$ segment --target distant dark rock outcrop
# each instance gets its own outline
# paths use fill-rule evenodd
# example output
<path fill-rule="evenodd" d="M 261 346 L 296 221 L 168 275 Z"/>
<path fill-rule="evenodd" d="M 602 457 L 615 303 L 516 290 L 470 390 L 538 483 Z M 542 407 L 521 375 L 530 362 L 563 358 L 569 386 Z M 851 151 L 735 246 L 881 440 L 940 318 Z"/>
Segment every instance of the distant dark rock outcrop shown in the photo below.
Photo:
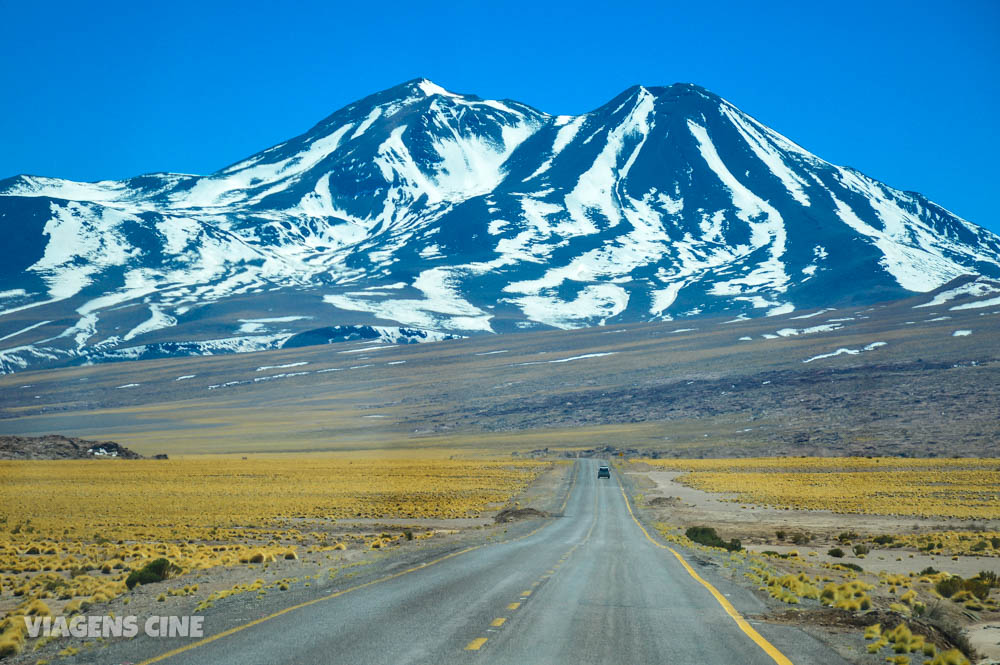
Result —
<path fill-rule="evenodd" d="M 542 518 L 550 516 L 547 512 L 542 511 L 529 507 L 524 508 L 506 508 L 500 511 L 494 518 L 496 523 L 505 523 L 527 519 Z"/>
<path fill-rule="evenodd" d="M 117 458 L 122 459 L 142 459 L 141 455 L 117 443 L 108 441 L 93 441 L 57 435 L 48 435 L 40 437 L 10 436 L 0 436 L 0 459 L 11 460 L 87 459 Z"/>

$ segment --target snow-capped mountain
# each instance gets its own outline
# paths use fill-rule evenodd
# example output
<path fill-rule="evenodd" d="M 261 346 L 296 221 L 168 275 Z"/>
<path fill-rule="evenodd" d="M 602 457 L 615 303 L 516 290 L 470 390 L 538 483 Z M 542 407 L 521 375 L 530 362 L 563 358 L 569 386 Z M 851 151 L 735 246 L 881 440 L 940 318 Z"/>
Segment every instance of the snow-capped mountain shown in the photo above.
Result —
<path fill-rule="evenodd" d="M 561 328 L 728 313 L 738 316 L 771 315 L 844 302 L 864 303 L 930 291 L 963 274 L 1000 275 L 1000 238 L 914 193 L 895 190 L 850 168 L 829 164 L 699 86 L 633 87 L 589 114 L 556 117 L 516 102 L 457 95 L 421 78 L 342 108 L 302 135 L 207 176 L 156 173 L 125 180 L 82 183 L 28 175 L 0 181 L 0 219 L 6 238 L 0 275 L 0 372 L 53 363 L 250 350 L 355 337 L 411 341 L 548 326 Z"/>

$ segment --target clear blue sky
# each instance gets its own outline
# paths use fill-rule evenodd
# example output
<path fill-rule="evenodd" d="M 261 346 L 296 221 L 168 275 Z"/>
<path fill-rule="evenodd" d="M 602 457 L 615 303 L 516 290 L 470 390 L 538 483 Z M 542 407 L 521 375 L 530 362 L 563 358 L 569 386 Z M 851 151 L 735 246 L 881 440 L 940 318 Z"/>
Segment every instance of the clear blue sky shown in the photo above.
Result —
<path fill-rule="evenodd" d="M 632 84 L 661 85 L 681 81 L 702 84 L 827 160 L 852 166 L 895 187 L 919 191 L 968 219 L 1000 233 L 995 200 L 1000 189 L 1000 129 L 1000 4 L 997 0 L 921 2 L 610 2 L 329 2 L 98 2 L 0 2 L 0 178 L 26 172 L 84 180 L 119 178 L 154 171 L 208 173 L 300 133 L 347 102 L 422 75 L 450 89 L 486 97 L 516 99 L 551 113 L 571 114 L 589 111 Z"/>

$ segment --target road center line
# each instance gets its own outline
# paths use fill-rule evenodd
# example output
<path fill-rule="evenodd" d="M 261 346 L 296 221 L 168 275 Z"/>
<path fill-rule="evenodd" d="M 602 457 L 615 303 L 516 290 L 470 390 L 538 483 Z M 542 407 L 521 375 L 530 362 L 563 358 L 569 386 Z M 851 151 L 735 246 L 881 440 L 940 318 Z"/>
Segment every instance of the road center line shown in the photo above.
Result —
<path fill-rule="evenodd" d="M 564 553 L 560 560 L 547 575 L 543 575 L 542 579 L 548 577 L 582 545 L 589 541 L 597 524 L 598 510 L 598 494 L 595 490 L 592 522 L 584 538 Z M 524 601 L 532 594 L 532 589 L 527 589 L 520 594 L 520 601 L 508 604 L 506 610 L 513 611 L 519 609 Z M 479 650 L 486 641 L 486 638 L 478 638 L 467 645 L 464 650 Z M 501 617 L 493 620 L 490 625 L 494 627 L 502 626 L 507 618 Z M 575 484 L 576 477 L 579 473 L 578 466 L 574 464 L 575 472 L 573 476 L 573 482 L 570 487 L 571 492 Z M 532 584 L 533 588 L 538 585 L 538 580 Z M 570 496 L 567 494 L 566 501 Z M 564 507 L 566 502 L 564 499 Z"/>
<path fill-rule="evenodd" d="M 448 554 L 428 562 L 422 563 L 402 571 L 339 591 L 284 608 L 266 616 L 241 624 L 194 642 L 139 662 L 135 665 L 150 665 L 202 646 L 291 612 L 365 588 L 379 584 L 434 565 L 454 557 L 482 548 L 486 544 L 481 544 Z M 503 544 L 514 542 L 528 538 L 555 522 L 554 518 L 550 520 L 525 535 L 496 543 Z M 572 479 L 563 502 L 563 511 L 576 485 L 576 477 L 579 471 L 575 463 Z"/>
<path fill-rule="evenodd" d="M 466 645 L 465 650 L 473 651 L 477 651 L 487 642 L 488 638 L 484 637 L 480 637 L 473 640 Z"/>

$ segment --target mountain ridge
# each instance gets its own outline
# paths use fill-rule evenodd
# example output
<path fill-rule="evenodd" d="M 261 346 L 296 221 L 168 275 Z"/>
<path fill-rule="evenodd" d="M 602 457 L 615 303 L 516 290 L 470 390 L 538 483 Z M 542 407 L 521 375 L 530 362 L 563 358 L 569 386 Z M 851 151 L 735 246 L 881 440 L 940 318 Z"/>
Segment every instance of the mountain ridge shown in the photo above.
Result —
<path fill-rule="evenodd" d="M 620 321 L 667 320 L 721 312 L 735 316 L 774 315 L 841 302 L 875 302 L 933 290 L 963 274 L 1000 277 L 1000 238 L 919 195 L 891 188 L 851 168 L 830 164 L 698 85 L 632 86 L 594 110 L 577 116 L 551 115 L 519 102 L 452 93 L 426 79 L 413 79 L 338 109 L 305 132 L 205 176 L 151 173 L 124 180 L 86 183 L 23 175 L 0 181 L 0 224 L 13 231 L 8 267 L 0 273 L 0 336 L 17 344 L 0 349 L 0 370 L 143 356 L 151 345 L 175 345 L 177 354 L 274 348 L 307 328 L 386 330 L 390 339 L 425 339 L 542 327 L 566 328 Z M 244 320 L 273 320 L 246 334 Z"/>

